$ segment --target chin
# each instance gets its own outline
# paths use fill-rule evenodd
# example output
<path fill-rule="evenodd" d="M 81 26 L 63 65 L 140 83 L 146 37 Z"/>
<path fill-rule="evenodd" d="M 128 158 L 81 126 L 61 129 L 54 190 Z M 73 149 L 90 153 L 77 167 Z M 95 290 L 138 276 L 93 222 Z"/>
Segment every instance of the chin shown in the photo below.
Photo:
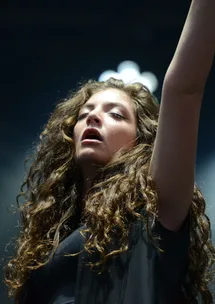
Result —
<path fill-rule="evenodd" d="M 109 159 L 107 157 L 103 157 L 100 153 L 100 155 L 93 153 L 82 153 L 76 157 L 77 162 L 80 164 L 88 165 L 92 164 L 105 165 L 108 163 Z"/>

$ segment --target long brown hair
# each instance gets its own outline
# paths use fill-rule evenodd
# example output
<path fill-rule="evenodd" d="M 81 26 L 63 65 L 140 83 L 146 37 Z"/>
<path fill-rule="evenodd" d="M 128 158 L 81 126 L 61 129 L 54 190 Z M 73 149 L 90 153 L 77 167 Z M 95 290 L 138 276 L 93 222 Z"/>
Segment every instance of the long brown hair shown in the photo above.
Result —
<path fill-rule="evenodd" d="M 96 263 L 100 265 L 110 257 L 128 249 L 128 225 L 134 220 L 141 217 L 140 210 L 145 208 L 146 212 L 145 222 L 150 236 L 150 223 L 156 219 L 158 214 L 158 198 L 156 188 L 148 172 L 151 157 L 158 124 L 159 105 L 154 97 L 145 86 L 139 83 L 125 84 L 121 81 L 112 78 L 104 82 L 89 81 L 76 92 L 71 94 L 67 99 L 60 102 L 51 116 L 40 137 L 40 141 L 35 148 L 33 160 L 27 174 L 18 197 L 18 205 L 21 216 L 21 232 L 16 244 L 16 254 L 11 259 L 6 267 L 5 280 L 9 288 L 9 296 L 17 298 L 19 293 L 31 270 L 37 269 L 47 263 L 58 246 L 60 242 L 76 229 L 81 222 L 85 223 L 89 237 L 85 243 L 85 249 L 90 252 L 95 249 L 100 252 L 101 260 Z M 105 167 L 101 168 L 100 176 L 83 201 L 81 199 L 82 178 L 80 170 L 75 162 L 75 148 L 72 136 L 80 107 L 95 93 L 110 88 L 116 88 L 127 93 L 133 101 L 137 120 L 137 145 L 128 151 L 119 151 Z M 192 205 L 190 209 L 190 220 L 189 287 L 187 296 L 191 297 L 200 293 L 205 303 L 212 303 L 212 294 L 207 286 L 213 277 L 210 271 L 215 259 L 215 250 L 211 241 L 210 222 L 205 213 L 205 201 L 198 187 L 194 186 Z M 117 250 L 107 251 L 108 246 L 112 241 L 112 236 L 117 233 L 120 242 Z M 24 203 L 19 203 L 20 197 L 24 197 Z"/>

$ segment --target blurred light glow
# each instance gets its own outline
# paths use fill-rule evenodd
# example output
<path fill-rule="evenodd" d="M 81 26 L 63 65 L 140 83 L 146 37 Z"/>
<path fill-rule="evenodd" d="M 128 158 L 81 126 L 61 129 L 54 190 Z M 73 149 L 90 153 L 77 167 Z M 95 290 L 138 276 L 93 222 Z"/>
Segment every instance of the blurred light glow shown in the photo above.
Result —
<path fill-rule="evenodd" d="M 140 76 L 141 81 L 140 82 L 144 84 L 148 87 L 151 92 L 157 91 L 155 90 L 157 89 L 159 84 L 158 81 L 157 77 L 151 72 L 143 72 Z"/>
<path fill-rule="evenodd" d="M 105 71 L 100 75 L 98 80 L 101 81 L 105 81 L 109 79 L 111 77 L 118 79 L 120 79 L 119 76 L 120 75 L 116 72 L 111 70 L 106 70 L 108 71 Z"/>
<path fill-rule="evenodd" d="M 140 69 L 137 63 L 136 63 L 132 61 L 124 61 L 120 63 L 117 68 L 117 72 L 119 73 L 123 72 L 123 70 L 127 69 L 134 70 L 140 73 Z"/>
<path fill-rule="evenodd" d="M 132 61 L 123 61 L 119 65 L 118 64 L 117 71 L 109 70 L 105 71 L 100 75 L 98 80 L 101 81 L 105 81 L 109 79 L 111 77 L 122 80 L 126 83 L 140 82 L 141 83 L 147 87 L 152 93 L 155 92 L 159 85 L 157 77 L 151 72 L 146 71 L 141 73 L 140 72 L 140 68 L 137 63 L 136 63 Z"/>

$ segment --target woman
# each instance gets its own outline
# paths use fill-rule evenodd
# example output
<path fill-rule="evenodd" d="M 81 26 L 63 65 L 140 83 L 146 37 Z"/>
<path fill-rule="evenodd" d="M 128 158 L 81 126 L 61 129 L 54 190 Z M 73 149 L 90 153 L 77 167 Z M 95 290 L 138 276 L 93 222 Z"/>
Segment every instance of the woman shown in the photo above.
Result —
<path fill-rule="evenodd" d="M 127 85 L 120 81 L 112 79 L 101 83 L 91 81 L 84 85 L 79 91 L 57 106 L 41 135 L 35 156 L 24 185 L 27 189 L 21 193 L 25 198 L 25 203 L 20 207 L 23 223 L 16 256 L 9 262 L 6 271 L 6 281 L 9 287 L 9 295 L 14 297 L 17 303 L 79 303 L 120 303 L 124 304 L 157 303 L 197 303 L 199 294 L 205 303 L 212 303 L 212 295 L 208 287 L 210 277 L 210 270 L 215 258 L 215 250 L 211 242 L 210 223 L 205 213 L 205 202 L 199 190 L 194 184 L 194 173 L 199 117 L 204 88 L 213 59 L 215 46 L 214 0 L 193 0 L 177 49 L 164 79 L 161 105 L 158 118 L 158 106 L 154 98 L 146 88 L 138 83 Z"/>

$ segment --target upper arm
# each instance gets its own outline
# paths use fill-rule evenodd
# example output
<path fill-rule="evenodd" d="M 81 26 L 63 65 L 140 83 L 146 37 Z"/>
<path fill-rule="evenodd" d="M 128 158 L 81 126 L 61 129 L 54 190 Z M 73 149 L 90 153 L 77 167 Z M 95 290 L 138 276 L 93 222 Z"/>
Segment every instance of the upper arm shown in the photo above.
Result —
<path fill-rule="evenodd" d="M 201 104 L 202 94 L 198 93 L 185 93 L 177 92 L 172 85 L 166 82 L 163 88 L 161 105 L 158 125 L 158 129 L 151 161 L 149 174 L 151 175 L 158 189 L 159 209 L 159 220 L 163 226 L 171 230 L 178 230 L 186 217 L 192 201 L 194 185 L 195 166 L 197 145 L 198 129 Z"/>

